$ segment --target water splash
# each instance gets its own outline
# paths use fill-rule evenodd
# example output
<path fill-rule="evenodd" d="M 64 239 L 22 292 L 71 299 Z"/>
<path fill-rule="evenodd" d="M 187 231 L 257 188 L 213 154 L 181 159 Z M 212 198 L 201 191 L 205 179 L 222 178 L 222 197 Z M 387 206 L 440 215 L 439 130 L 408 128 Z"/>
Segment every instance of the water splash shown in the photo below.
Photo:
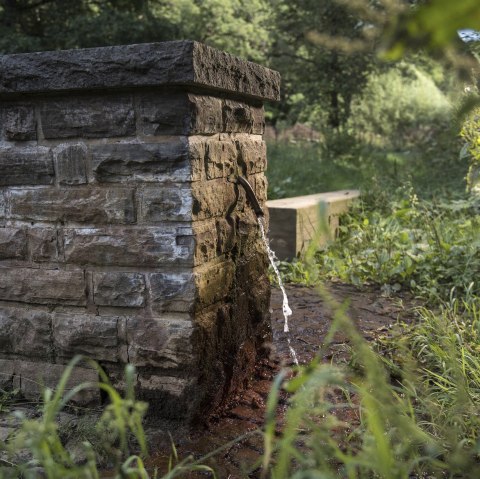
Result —
<path fill-rule="evenodd" d="M 282 308 L 284 320 L 284 331 L 287 335 L 287 342 L 292 359 L 295 365 L 299 365 L 297 354 L 291 344 L 291 340 L 289 336 L 290 331 L 289 328 L 288 318 L 292 315 L 292 311 L 289 305 L 288 298 L 286 292 L 280 273 L 276 264 L 276 257 L 274 251 L 270 247 L 266 234 L 266 230 L 263 216 L 259 216 L 257 217 L 262 239 L 268 256 L 269 261 L 274 271 L 283 296 L 283 303 Z"/>

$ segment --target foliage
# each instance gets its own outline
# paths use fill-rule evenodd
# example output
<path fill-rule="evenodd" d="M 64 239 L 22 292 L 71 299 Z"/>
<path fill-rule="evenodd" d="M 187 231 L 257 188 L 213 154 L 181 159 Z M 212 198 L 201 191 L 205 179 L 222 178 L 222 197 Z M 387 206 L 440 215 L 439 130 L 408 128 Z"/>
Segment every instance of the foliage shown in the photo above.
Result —
<path fill-rule="evenodd" d="M 379 337 L 378 348 L 382 353 L 386 364 L 397 377 L 402 377 L 402 371 L 405 367 L 406 358 L 411 357 L 417 366 L 416 371 L 417 388 L 429 392 L 425 397 L 425 410 L 437 417 L 437 421 L 461 435 L 468 441 L 473 442 L 479 437 L 480 423 L 478 412 L 478 402 L 480 398 L 480 350 L 479 346 L 480 332 L 480 306 L 479 297 L 474 295 L 472 287 L 468 288 L 461 300 L 453 295 L 449 301 L 441 304 L 439 309 L 435 311 L 422 307 L 417 309 L 418 320 L 413 324 L 398 325 L 393 336 Z"/>
<path fill-rule="evenodd" d="M 312 34 L 320 32 L 324 35 L 342 36 L 350 42 L 363 37 L 363 24 L 359 16 L 344 4 L 334 0 L 320 2 L 313 0 L 298 0 L 294 2 L 281 0 L 276 2 L 274 25 L 272 32 L 274 39 L 271 56 L 272 60 L 271 65 L 283 73 L 283 92 L 284 98 L 277 114 L 280 119 L 288 118 L 294 123 L 299 110 L 308 115 L 312 113 L 312 107 L 320 109 L 327 114 L 324 120 L 329 127 L 337 128 L 345 123 L 349 116 L 352 97 L 363 89 L 372 66 L 372 47 L 369 52 L 358 52 L 352 57 L 345 52 L 327 48 L 313 40 Z"/>
<path fill-rule="evenodd" d="M 159 1 L 137 0 L 102 0 L 98 1 L 88 0 L 1 0 L 0 5 L 0 51 L 6 53 L 86 47 L 183 39 L 187 38 L 204 42 L 211 45 L 254 60 L 261 61 L 269 44 L 265 23 L 269 17 L 268 5 L 265 0 L 208 0 L 200 2 L 193 0 L 171 0 Z"/>
<path fill-rule="evenodd" d="M 467 176 L 467 186 L 469 190 L 477 195 L 480 193 L 480 109 L 476 107 L 468 116 L 462 127 L 461 133 L 461 137 L 465 140 L 465 144 L 460 154 L 461 159 L 467 158 L 470 164 L 469 170 Z"/>
<path fill-rule="evenodd" d="M 127 365 L 125 371 L 125 396 L 123 397 L 112 387 L 107 376 L 96 362 L 88 360 L 89 366 L 97 370 L 100 378 L 99 383 L 83 383 L 70 390 L 66 388 L 71 372 L 83 357 L 77 356 L 67 366 L 55 390 L 45 389 L 40 418 L 28 419 L 21 410 L 14 413 L 21 426 L 6 443 L 0 442 L 0 450 L 9 453 L 8 460 L 2 459 L 0 463 L 0 477 L 19 477 L 32 478 L 41 476 L 50 479 L 94 479 L 100 477 L 99 462 L 105 467 L 105 459 L 108 459 L 109 477 L 139 479 L 145 479 L 158 476 L 155 470 L 152 477 L 145 467 L 143 460 L 147 454 L 147 445 L 142 423 L 148 404 L 136 400 L 134 396 L 134 384 L 135 372 L 133 366 Z M 89 431 L 81 445 L 85 461 L 78 461 L 77 456 L 64 446 L 64 434 L 57 420 L 59 414 L 75 396 L 83 391 L 98 388 L 105 393 L 109 401 L 93 430 Z M 213 473 L 211 469 L 189 457 L 179 462 L 174 445 L 169 470 L 163 479 L 172 479 L 193 471 Z M 17 462 L 17 455 L 26 451 L 32 456 L 28 462 Z M 141 455 L 131 454 L 132 446 Z M 83 434 L 77 429 L 76 434 Z"/>
<path fill-rule="evenodd" d="M 317 277 L 337 279 L 359 285 L 371 282 L 382 287 L 384 291 L 391 292 L 408 289 L 430 301 L 447 300 L 453 288 L 459 298 L 469 289 L 475 294 L 480 294 L 480 286 L 476 281 L 480 267 L 480 219 L 478 215 L 479 204 L 476 199 L 460 199 L 448 201 L 420 200 L 412 192 L 409 196 L 383 205 L 383 209 L 370 209 L 366 203 L 361 203 L 343 218 L 338 240 L 316 255 Z M 299 265 L 284 263 L 281 269 L 286 275 L 285 280 L 296 280 L 302 282 L 302 276 L 291 274 L 299 269 Z"/>
<path fill-rule="evenodd" d="M 447 191 L 458 193 L 463 191 L 465 187 L 464 178 L 467 166 L 465 159 L 457 157 L 460 144 L 456 134 L 446 122 L 435 123 L 433 119 L 427 123 L 416 128 L 406 128 L 397 132 L 386 123 L 379 128 L 395 131 L 391 136 L 374 134 L 376 122 L 361 131 L 326 132 L 321 142 L 300 142 L 296 143 L 276 142 L 268 142 L 268 153 L 269 163 L 267 173 L 269 184 L 268 197 L 272 199 L 345 189 L 359 189 L 383 196 L 388 191 L 392 191 L 409 182 L 422 197 L 438 196 Z M 368 111 L 368 103 L 363 103 L 361 108 Z M 371 105 L 371 108 L 381 110 L 381 106 Z M 367 125 L 368 115 L 362 121 Z"/>
<path fill-rule="evenodd" d="M 445 95 L 435 84 L 431 76 L 427 75 L 412 63 L 400 62 L 395 66 L 382 73 L 370 75 L 368 82 L 361 96 L 357 97 L 352 103 L 352 109 L 349 121 L 349 127 L 358 135 L 373 142 L 377 138 L 386 139 L 397 149 L 405 148 L 405 139 L 411 136 L 415 136 L 427 125 L 436 125 L 437 130 L 451 121 L 451 106 Z"/>
<path fill-rule="evenodd" d="M 410 9 L 395 19 L 395 28 L 390 32 L 388 57 L 397 59 L 404 55 L 408 48 L 417 51 L 421 48 L 426 48 L 432 51 L 440 51 L 453 47 L 458 41 L 458 29 L 480 29 L 480 13 L 477 0 L 461 0 L 454 2 L 447 0 L 433 0 L 426 2 L 419 2 L 417 8 Z"/>
<path fill-rule="evenodd" d="M 355 353 L 356 369 L 320 364 L 321 351 L 312 363 L 300 369 L 298 375 L 283 386 L 291 393 L 284 431 L 280 438 L 274 438 L 275 421 L 273 412 L 281 381 L 277 381 L 277 387 L 272 390 L 265 436 L 264 477 L 281 478 L 364 478 L 377 477 L 406 479 L 412 477 L 456 477 L 475 478 L 478 473 L 478 421 L 474 396 L 465 402 L 461 394 L 453 395 L 445 402 L 436 402 L 439 381 L 444 384 L 450 381 L 450 386 L 460 392 L 474 366 L 462 369 L 462 363 L 457 364 L 444 381 L 431 373 L 429 382 L 422 372 L 423 364 L 417 366 L 408 351 L 403 357 L 401 368 L 403 382 L 393 385 L 380 357 L 374 353 L 345 315 L 346 305 L 335 304 L 324 291 L 321 296 L 336 310 L 335 319 L 324 346 L 333 339 L 336 330 L 347 336 Z M 459 358 L 458 350 L 453 361 L 448 360 L 447 366 Z M 465 426 L 474 426 L 474 436 Z M 358 420 L 353 419 L 358 408 Z"/>

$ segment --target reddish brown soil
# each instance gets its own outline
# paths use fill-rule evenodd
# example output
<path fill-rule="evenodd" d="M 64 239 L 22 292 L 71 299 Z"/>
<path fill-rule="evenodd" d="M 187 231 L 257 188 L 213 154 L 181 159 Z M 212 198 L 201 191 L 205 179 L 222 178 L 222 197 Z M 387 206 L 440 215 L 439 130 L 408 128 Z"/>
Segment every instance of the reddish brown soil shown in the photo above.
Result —
<path fill-rule="evenodd" d="M 219 479 L 259 478 L 259 462 L 263 447 L 262 435 L 253 433 L 262 427 L 265 413 L 265 404 L 274 378 L 282 367 L 290 367 L 292 362 L 283 330 L 282 297 L 278 288 L 272 291 L 271 309 L 273 337 L 270 360 L 266 360 L 258 365 L 249 390 L 233 400 L 229 408 L 219 417 L 213 417 L 204 430 L 195 432 L 176 445 L 179 458 L 182 459 L 191 455 L 197 459 L 219 448 L 224 448 L 205 463 L 215 469 Z M 315 288 L 292 285 L 287 285 L 287 291 L 293 315 L 290 320 L 291 341 L 301 363 L 309 362 L 318 352 L 332 321 L 332 310 Z M 377 289 L 358 289 L 348 285 L 338 284 L 331 284 L 328 289 L 329 294 L 339 303 L 349 302 L 348 314 L 366 339 L 370 340 L 379 334 L 385 334 L 398 319 L 409 320 L 408 308 L 401 307 L 402 298 L 393 299 L 382 297 Z M 337 333 L 333 342 L 322 355 L 324 361 L 344 361 L 348 353 L 348 338 L 341 333 Z M 158 467 L 158 473 L 165 473 L 171 451 L 167 447 L 160 447 L 148 462 L 150 467 Z M 278 428 L 280 433 L 287 398 L 285 394 L 280 399 L 278 414 Z M 356 410 L 344 410 L 342 420 L 348 422 L 357 422 Z M 208 473 L 195 473 L 184 477 L 211 477 Z M 254 432 L 242 440 L 235 441 L 238 437 Z"/>

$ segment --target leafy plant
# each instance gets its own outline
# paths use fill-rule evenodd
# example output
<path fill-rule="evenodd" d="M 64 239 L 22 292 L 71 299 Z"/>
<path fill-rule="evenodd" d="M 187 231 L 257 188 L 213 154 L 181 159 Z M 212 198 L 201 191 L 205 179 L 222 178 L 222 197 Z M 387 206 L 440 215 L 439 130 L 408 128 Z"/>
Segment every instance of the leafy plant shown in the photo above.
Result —
<path fill-rule="evenodd" d="M 286 425 L 281 437 L 274 438 L 275 423 L 274 408 L 283 377 L 279 376 L 270 396 L 265 435 L 264 477 L 281 478 L 366 478 L 459 477 L 472 478 L 477 477 L 480 464 L 478 454 L 478 422 L 474 397 L 464 402 L 461 393 L 451 395 L 446 402 L 438 402 L 438 392 L 446 384 L 460 393 L 465 383 L 475 381 L 467 377 L 473 368 L 464 368 L 465 361 L 458 363 L 444 381 L 437 372 L 425 372 L 425 364 L 421 362 L 417 364 L 410 353 L 403 354 L 397 370 L 401 372 L 401 382 L 392 383 L 381 357 L 372 350 L 345 314 L 346 305 L 336 304 L 323 290 L 322 296 L 336 312 L 334 321 L 322 348 L 327 348 L 337 330 L 347 335 L 355 355 L 356 367 L 321 364 L 322 350 L 309 365 L 299 369 L 297 376 L 283 385 L 292 394 L 286 414 Z M 461 353 L 457 353 L 449 364 L 457 361 Z M 426 348 L 417 353 L 422 357 Z M 410 348 L 414 345 L 407 339 Z"/>
<path fill-rule="evenodd" d="M 125 367 L 125 393 L 123 397 L 112 386 L 106 374 L 96 362 L 77 356 L 67 365 L 55 390 L 45 389 L 39 418 L 28 419 L 21 411 L 14 412 L 21 426 L 1 448 L 9 453 L 9 458 L 0 462 L 0 477 L 17 477 L 34 478 L 41 474 L 48 479 L 93 479 L 101 477 L 101 463 L 103 468 L 108 466 L 110 477 L 121 478 L 142 479 L 157 478 L 157 470 L 153 471 L 153 475 L 145 468 L 144 459 L 147 455 L 147 444 L 142 422 L 147 408 L 147 404 L 136 400 L 134 394 L 134 384 L 135 372 L 132 364 Z M 109 403 L 104 409 L 93 431 L 89 431 L 90 440 L 86 438 L 81 444 L 84 460 L 80 462 L 64 445 L 62 430 L 57 420 L 59 414 L 68 404 L 70 400 L 84 389 L 100 389 L 106 393 Z M 169 469 L 163 479 L 172 479 L 193 471 L 199 471 L 211 473 L 215 477 L 212 469 L 191 457 L 179 460 L 174 445 Z M 83 383 L 70 390 L 66 388 L 72 370 L 81 361 L 87 361 L 91 367 L 98 371 L 100 380 L 98 383 Z M 32 458 L 26 462 L 17 458 L 25 456 L 25 450 Z M 218 452 L 213 450 L 205 459 Z M 91 441 L 93 434 L 96 441 Z"/>

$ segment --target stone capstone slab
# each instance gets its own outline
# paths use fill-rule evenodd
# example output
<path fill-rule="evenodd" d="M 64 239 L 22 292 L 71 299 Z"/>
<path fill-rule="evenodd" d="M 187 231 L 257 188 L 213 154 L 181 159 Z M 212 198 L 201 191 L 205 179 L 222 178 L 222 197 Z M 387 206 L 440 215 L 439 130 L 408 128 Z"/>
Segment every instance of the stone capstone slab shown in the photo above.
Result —
<path fill-rule="evenodd" d="M 0 94 L 84 90 L 174 85 L 196 85 L 264 100 L 280 100 L 280 75 L 276 72 L 196 42 L 185 40 L 180 41 L 59 51 L 6 55 L 0 57 Z"/>

